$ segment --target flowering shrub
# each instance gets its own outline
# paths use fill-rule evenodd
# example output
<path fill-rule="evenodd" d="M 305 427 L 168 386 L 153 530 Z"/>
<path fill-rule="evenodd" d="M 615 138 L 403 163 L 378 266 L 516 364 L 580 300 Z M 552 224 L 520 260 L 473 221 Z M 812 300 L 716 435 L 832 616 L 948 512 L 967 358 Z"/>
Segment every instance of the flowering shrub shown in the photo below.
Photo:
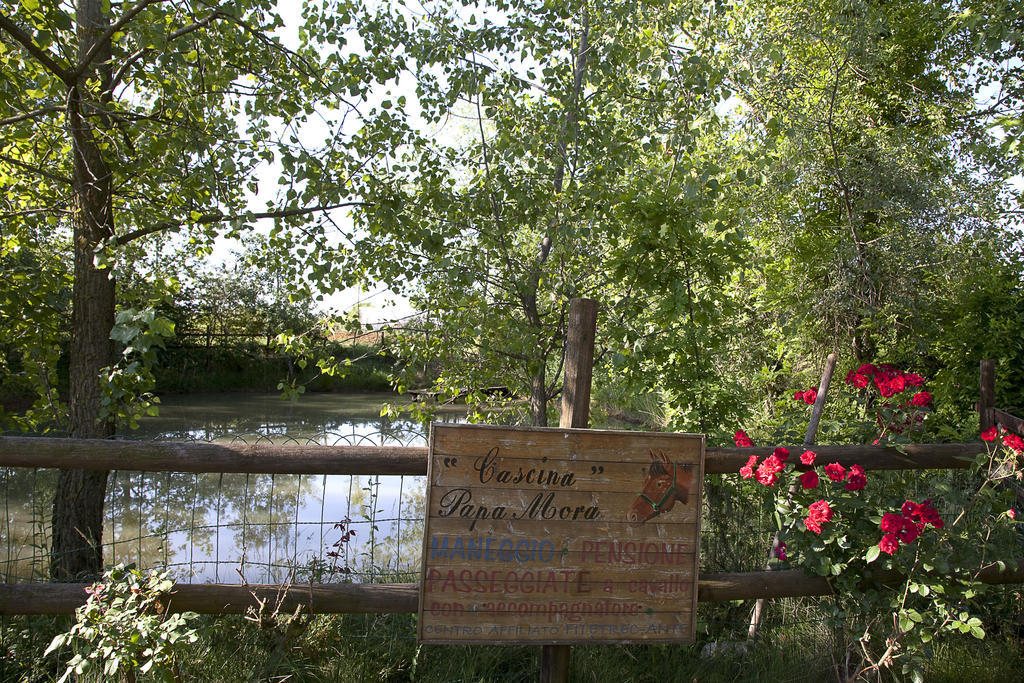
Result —
<path fill-rule="evenodd" d="M 48 654 L 62 647 L 69 646 L 75 651 L 60 682 L 85 675 L 97 675 L 106 680 L 123 673 L 132 681 L 136 672 L 153 675 L 161 680 L 175 680 L 174 663 L 183 646 L 198 641 L 196 631 L 188 627 L 188 621 L 198 616 L 193 613 L 160 614 L 156 603 L 174 586 L 166 571 L 143 573 L 131 567 L 117 565 L 104 573 L 102 580 L 87 588 L 88 598 L 85 605 L 76 610 L 76 622 L 69 631 L 55 637 L 44 654 Z"/>
<path fill-rule="evenodd" d="M 1024 441 L 1017 435 L 988 430 L 981 436 L 988 444 L 987 452 L 979 456 L 970 475 L 913 471 L 869 473 L 858 463 L 840 463 L 806 449 L 795 463 L 788 463 L 789 450 L 779 447 L 762 460 L 753 454 L 739 471 L 742 479 L 773 490 L 779 530 L 773 562 L 831 578 L 837 598 L 831 609 L 835 625 L 854 629 L 857 647 L 850 649 L 863 659 L 854 676 L 901 662 L 905 674 L 917 679 L 923 670 L 922 648 L 941 632 L 969 633 L 981 639 L 985 634 L 981 620 L 969 613 L 986 586 L 975 580 L 977 569 L 996 560 L 1015 557 L 1014 526 L 1016 517 L 1008 492 L 995 485 L 1002 478 L 1022 476 L 1016 460 L 1024 454 Z M 872 428 L 867 437 L 875 443 L 897 444 L 906 440 L 921 427 L 930 412 L 932 398 L 921 376 L 886 365 L 865 364 L 847 374 L 846 383 Z M 934 490 L 943 504 L 915 495 L 920 487 Z M 744 431 L 735 432 L 737 446 L 753 447 L 753 441 Z M 874 576 L 886 579 L 882 585 L 870 581 Z"/>

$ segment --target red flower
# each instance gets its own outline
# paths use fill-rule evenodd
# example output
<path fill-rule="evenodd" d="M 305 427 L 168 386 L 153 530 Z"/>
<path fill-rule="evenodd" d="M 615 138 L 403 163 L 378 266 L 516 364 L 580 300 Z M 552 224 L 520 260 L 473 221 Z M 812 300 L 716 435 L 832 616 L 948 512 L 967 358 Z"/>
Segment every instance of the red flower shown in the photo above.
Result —
<path fill-rule="evenodd" d="M 817 474 L 813 469 L 802 474 L 799 478 L 803 489 L 812 489 L 817 487 L 819 483 L 819 478 Z"/>
<path fill-rule="evenodd" d="M 809 530 L 820 535 L 822 531 L 821 525 L 810 518 L 804 519 L 805 527 Z"/>
<path fill-rule="evenodd" d="M 734 439 L 735 445 L 738 447 L 753 447 L 753 443 L 749 438 L 746 432 L 742 430 L 738 430 L 735 432 Z"/>
<path fill-rule="evenodd" d="M 866 486 L 866 478 L 864 469 L 858 464 L 851 465 L 851 467 L 847 476 L 847 482 L 844 488 L 849 491 L 858 491 L 862 489 Z"/>
<path fill-rule="evenodd" d="M 1024 452 L 1024 440 L 1020 435 L 1009 433 L 1004 435 L 1002 439 L 1004 445 L 1013 450 L 1018 455 Z"/>
<path fill-rule="evenodd" d="M 881 521 L 880 526 L 881 530 L 888 533 L 894 533 L 902 529 L 904 517 L 894 513 L 885 513 Z"/>
<path fill-rule="evenodd" d="M 915 387 L 919 387 L 923 386 L 924 382 L 924 378 L 919 375 L 915 373 L 912 373 L 903 375 L 904 380 L 909 384 Z"/>
<path fill-rule="evenodd" d="M 997 436 L 997 429 L 994 425 L 988 429 L 983 431 L 981 434 L 981 439 L 985 441 L 991 442 L 995 440 Z"/>
<path fill-rule="evenodd" d="M 856 371 L 857 374 L 868 375 L 873 375 L 877 373 L 877 369 L 875 365 L 869 363 L 861 365 Z"/>
<path fill-rule="evenodd" d="M 766 458 L 757 469 L 755 474 L 755 478 L 758 482 L 767 486 L 773 485 L 777 480 L 777 476 L 784 468 L 784 462 L 774 453 Z"/>
<path fill-rule="evenodd" d="M 815 502 L 808 507 L 809 515 L 809 519 L 821 524 L 825 523 L 831 520 L 833 514 L 828 502 L 822 499 Z"/>
<path fill-rule="evenodd" d="M 846 471 L 844 467 L 838 463 L 830 463 L 825 466 L 825 472 L 832 481 L 842 481 L 846 476 Z"/>
<path fill-rule="evenodd" d="M 813 405 L 816 401 L 818 394 L 817 388 L 809 388 L 804 392 L 803 399 L 804 402 L 809 405 Z"/>
<path fill-rule="evenodd" d="M 899 548 L 899 541 L 895 534 L 889 533 L 884 535 L 878 545 L 880 550 L 891 555 Z"/>
<path fill-rule="evenodd" d="M 800 460 L 802 464 L 809 466 L 813 464 L 817 456 L 815 452 L 807 450 L 800 456 Z"/>
<path fill-rule="evenodd" d="M 912 397 L 911 402 L 912 405 L 922 407 L 926 406 L 932 401 L 932 395 L 926 391 L 922 391 L 917 393 Z"/>
<path fill-rule="evenodd" d="M 1014 509 L 1009 509 L 1006 514 L 1011 519 L 1015 519 L 1016 517 L 1016 513 Z"/>
<path fill-rule="evenodd" d="M 779 560 L 783 561 L 787 561 L 786 546 L 786 542 L 780 542 L 776 548 L 775 553 Z"/>
<path fill-rule="evenodd" d="M 924 529 L 924 524 L 916 522 L 908 518 L 904 518 L 902 528 L 896 533 L 899 540 L 905 543 L 911 543 L 918 538 Z"/>
<path fill-rule="evenodd" d="M 748 479 L 754 476 L 753 467 L 757 462 L 759 456 L 752 455 L 745 466 L 741 467 L 739 471 L 743 479 Z"/>
<path fill-rule="evenodd" d="M 774 450 L 772 455 L 776 456 L 781 462 L 785 462 L 788 458 L 790 454 L 787 448 L 783 447 L 778 447 L 774 449 Z"/>

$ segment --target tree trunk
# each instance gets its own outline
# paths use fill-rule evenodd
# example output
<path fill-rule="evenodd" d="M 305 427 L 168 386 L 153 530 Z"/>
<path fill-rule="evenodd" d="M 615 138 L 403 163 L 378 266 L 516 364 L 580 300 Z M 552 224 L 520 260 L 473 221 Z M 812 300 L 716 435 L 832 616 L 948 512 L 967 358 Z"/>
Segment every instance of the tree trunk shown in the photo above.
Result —
<path fill-rule="evenodd" d="M 96 269 L 94 262 L 96 248 L 113 235 L 111 171 L 103 156 L 83 105 L 89 98 L 87 79 L 99 76 L 101 83 L 109 79 L 110 44 L 96 54 L 93 64 L 99 67 L 86 69 L 68 92 L 68 123 L 73 159 L 74 216 L 74 273 L 69 380 L 69 433 L 72 438 L 104 438 L 113 434 L 115 424 L 108 418 L 101 419 L 101 399 L 100 370 L 114 362 L 114 347 L 109 335 L 114 324 L 115 284 L 110 269 Z M 62 470 L 58 479 L 53 508 L 51 558 L 51 578 L 67 581 L 102 572 L 102 523 L 108 471 Z M 110 23 L 99 0 L 79 0 L 77 8 L 79 60 L 85 56 Z"/>
<path fill-rule="evenodd" d="M 545 383 L 545 372 L 542 365 L 541 368 L 531 379 L 530 392 L 530 404 L 531 426 L 543 427 L 547 427 L 547 395 Z"/>

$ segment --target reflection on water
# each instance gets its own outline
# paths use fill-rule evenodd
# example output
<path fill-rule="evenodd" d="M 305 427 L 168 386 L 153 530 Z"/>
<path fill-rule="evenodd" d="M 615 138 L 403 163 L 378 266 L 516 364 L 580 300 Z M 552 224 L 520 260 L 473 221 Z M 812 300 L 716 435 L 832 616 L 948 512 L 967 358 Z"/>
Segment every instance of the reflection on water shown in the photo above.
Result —
<path fill-rule="evenodd" d="M 256 582 L 361 580 L 416 571 L 421 550 L 424 489 L 424 477 L 151 473 L 123 471 L 111 473 L 105 515 L 105 561 L 133 563 L 141 567 L 164 565 L 173 568 L 180 581 Z M 292 404 L 275 396 L 221 394 L 166 398 L 159 417 L 144 420 L 139 430 L 123 437 L 144 440 L 189 440 L 276 443 L 425 446 L 424 431 L 419 424 L 380 417 L 382 403 L 395 398 L 388 395 L 312 395 Z M 3 502 L 6 522 L 0 529 L 0 573 L 7 582 L 44 579 L 50 509 L 57 471 L 3 468 Z M 437 418 L 460 421 L 457 412 Z"/>

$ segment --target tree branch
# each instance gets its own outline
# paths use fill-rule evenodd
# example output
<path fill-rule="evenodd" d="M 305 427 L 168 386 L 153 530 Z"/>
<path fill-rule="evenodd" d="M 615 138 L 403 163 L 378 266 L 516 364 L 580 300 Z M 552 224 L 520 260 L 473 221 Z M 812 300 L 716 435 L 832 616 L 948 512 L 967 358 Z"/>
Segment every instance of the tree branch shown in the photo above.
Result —
<path fill-rule="evenodd" d="M 366 206 L 370 203 L 354 201 L 325 206 L 291 209 L 276 211 L 230 215 L 219 213 L 207 213 L 192 221 L 167 221 L 148 227 L 135 230 L 117 237 L 114 242 L 115 246 L 121 246 L 142 237 L 155 233 L 172 230 L 188 223 L 203 225 L 226 222 L 238 219 L 247 219 L 254 220 L 271 218 L 275 219 L 329 211 L 335 209 L 356 206 Z"/>
<path fill-rule="evenodd" d="M 138 50 L 127 58 L 122 64 L 112 79 L 109 91 L 112 93 L 115 87 L 120 83 L 128 69 L 142 57 L 153 51 L 148 48 L 143 48 Z M 188 34 L 201 29 L 208 25 L 221 14 L 215 11 L 203 20 L 196 22 L 171 33 L 168 37 L 169 42 Z"/>
<path fill-rule="evenodd" d="M 20 44 L 48 70 L 70 88 L 74 84 L 74 79 L 69 69 L 61 65 L 49 54 L 34 42 L 31 37 L 5 15 L 0 13 L 0 28 L 7 32 L 14 40 Z"/>
<path fill-rule="evenodd" d="M 54 181 L 71 185 L 71 179 L 46 170 L 41 167 L 35 166 L 10 157 L 0 153 L 0 160 L 44 177 Z"/>
<path fill-rule="evenodd" d="M 42 107 L 29 112 L 14 116 L 4 119 L 0 119 L 0 127 L 19 122 L 25 120 L 39 117 L 49 113 L 64 111 L 66 107 L 62 106 L 52 105 L 53 106 Z"/>

